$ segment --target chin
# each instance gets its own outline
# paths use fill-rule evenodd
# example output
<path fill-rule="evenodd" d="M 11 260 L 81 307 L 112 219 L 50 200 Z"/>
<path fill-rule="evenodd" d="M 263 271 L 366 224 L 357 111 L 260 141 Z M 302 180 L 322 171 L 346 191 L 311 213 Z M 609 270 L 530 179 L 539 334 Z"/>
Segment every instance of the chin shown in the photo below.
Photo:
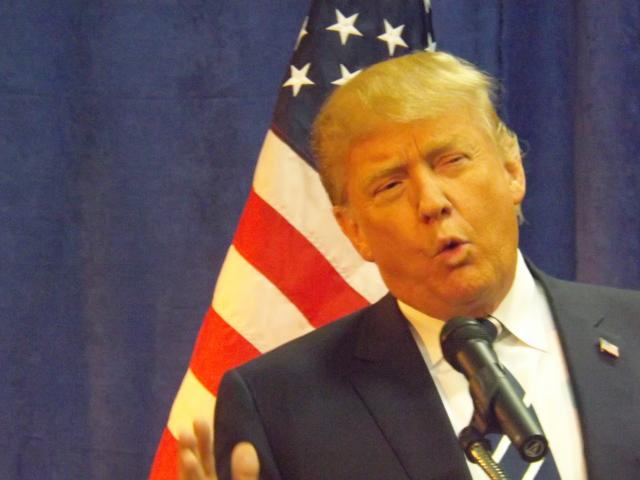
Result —
<path fill-rule="evenodd" d="M 455 281 L 447 282 L 446 290 L 441 293 L 441 297 L 445 302 L 453 307 L 457 311 L 456 315 L 471 316 L 477 317 L 482 316 L 486 316 L 496 309 L 501 299 L 501 295 L 496 290 L 496 286 L 495 282 L 489 281 L 483 277 L 472 277 Z"/>

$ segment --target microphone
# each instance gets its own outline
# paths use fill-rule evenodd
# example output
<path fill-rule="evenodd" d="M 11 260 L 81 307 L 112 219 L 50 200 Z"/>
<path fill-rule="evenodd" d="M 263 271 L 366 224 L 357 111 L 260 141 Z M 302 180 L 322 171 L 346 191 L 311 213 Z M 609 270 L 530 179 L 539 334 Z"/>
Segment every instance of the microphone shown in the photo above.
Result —
<path fill-rule="evenodd" d="M 457 370 L 467 378 L 475 409 L 471 424 L 483 435 L 497 428 L 507 435 L 524 460 L 530 462 L 537 461 L 545 455 L 548 449 L 548 444 L 541 427 L 533 411 L 525 406 L 511 378 L 499 361 L 492 345 L 496 332 L 490 332 L 489 327 L 484 325 L 488 320 L 465 317 L 455 317 L 445 323 L 440 335 L 440 341 L 444 358 Z M 467 451 L 467 446 L 462 446 Z"/>

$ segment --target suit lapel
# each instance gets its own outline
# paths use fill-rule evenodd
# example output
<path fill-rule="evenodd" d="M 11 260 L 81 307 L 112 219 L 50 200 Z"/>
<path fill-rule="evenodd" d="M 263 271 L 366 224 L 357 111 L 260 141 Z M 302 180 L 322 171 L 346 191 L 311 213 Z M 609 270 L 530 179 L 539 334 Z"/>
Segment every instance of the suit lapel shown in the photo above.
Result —
<path fill-rule="evenodd" d="M 368 315 L 363 317 L 358 328 L 356 349 L 350 379 L 356 391 L 366 406 L 410 479 L 469 479 L 469 473 L 462 453 L 439 395 L 409 329 L 408 323 L 400 313 L 394 298 L 388 295 L 370 310 Z"/>
<path fill-rule="evenodd" d="M 636 340 L 623 336 L 624 326 L 619 324 L 621 318 L 614 318 L 605 311 L 615 309 L 615 302 L 598 294 L 598 287 L 578 287 L 574 284 L 549 277 L 532 267 L 534 274 L 541 282 L 546 291 L 560 336 L 571 379 L 574 396 L 579 413 L 586 456 L 589 478 L 607 478 L 617 468 L 613 453 L 628 451 L 628 443 L 638 436 L 636 427 L 628 427 L 635 424 L 630 405 L 638 393 L 638 387 L 628 381 L 637 376 L 637 369 L 634 365 L 635 349 L 629 343 Z M 598 350 L 598 341 L 601 336 L 618 346 L 621 352 L 628 352 L 628 358 L 616 359 Z"/>

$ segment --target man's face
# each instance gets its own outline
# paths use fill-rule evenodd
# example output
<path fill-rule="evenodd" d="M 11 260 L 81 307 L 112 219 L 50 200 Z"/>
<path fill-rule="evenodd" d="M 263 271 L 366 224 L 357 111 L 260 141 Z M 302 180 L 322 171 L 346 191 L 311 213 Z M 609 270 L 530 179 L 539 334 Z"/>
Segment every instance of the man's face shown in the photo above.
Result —
<path fill-rule="evenodd" d="M 430 315 L 444 320 L 459 315 L 482 316 L 493 311 L 508 291 L 514 278 L 518 240 L 517 208 L 523 200 L 525 189 L 524 174 L 518 152 L 504 153 L 488 132 L 479 114 L 466 109 L 458 109 L 437 118 L 405 124 L 388 124 L 352 145 L 347 162 L 346 179 L 347 204 L 334 209 L 337 220 L 363 258 L 376 263 L 387 286 L 399 299 Z"/>

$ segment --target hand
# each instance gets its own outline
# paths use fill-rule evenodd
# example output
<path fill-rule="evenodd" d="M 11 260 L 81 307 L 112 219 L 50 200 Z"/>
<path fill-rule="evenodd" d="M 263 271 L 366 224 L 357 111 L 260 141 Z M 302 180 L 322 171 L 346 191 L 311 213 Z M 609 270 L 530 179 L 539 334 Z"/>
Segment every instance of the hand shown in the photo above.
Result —
<path fill-rule="evenodd" d="M 217 480 L 213 456 L 212 433 L 208 422 L 200 419 L 193 422 L 193 432 L 183 431 L 179 436 L 178 467 L 180 480 Z M 231 470 L 232 480 L 259 480 L 259 463 L 257 453 L 253 445 L 247 442 L 240 442 L 234 448 L 231 455 Z"/>

